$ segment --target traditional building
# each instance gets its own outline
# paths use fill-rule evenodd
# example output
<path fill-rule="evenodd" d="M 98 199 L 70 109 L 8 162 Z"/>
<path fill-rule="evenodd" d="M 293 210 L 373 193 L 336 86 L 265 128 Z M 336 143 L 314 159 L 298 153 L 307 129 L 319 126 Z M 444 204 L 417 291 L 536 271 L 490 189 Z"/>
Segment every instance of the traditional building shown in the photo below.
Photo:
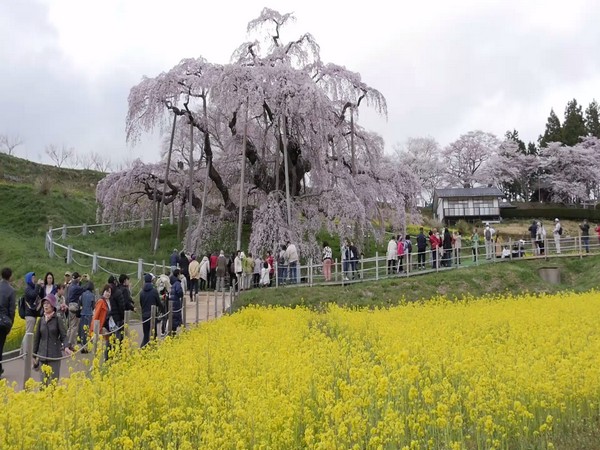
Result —
<path fill-rule="evenodd" d="M 471 222 L 478 220 L 485 221 L 500 221 L 500 215 L 501 199 L 504 195 L 497 187 L 478 187 L 476 188 L 450 188 L 436 189 L 434 193 L 433 202 L 433 212 L 435 218 L 445 223 L 454 223 L 459 220 L 465 220 Z"/>

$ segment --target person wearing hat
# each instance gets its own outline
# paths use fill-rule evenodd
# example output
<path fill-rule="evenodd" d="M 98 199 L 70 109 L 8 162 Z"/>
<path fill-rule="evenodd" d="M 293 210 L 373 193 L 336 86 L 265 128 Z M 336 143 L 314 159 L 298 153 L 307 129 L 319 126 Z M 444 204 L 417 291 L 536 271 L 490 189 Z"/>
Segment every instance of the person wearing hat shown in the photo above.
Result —
<path fill-rule="evenodd" d="M 43 286 L 37 283 L 36 275 L 35 272 L 28 272 L 25 276 L 25 318 L 26 326 L 25 333 L 33 333 L 37 319 L 40 315 L 41 307 L 40 300 L 43 296 L 42 294 Z M 22 345 L 22 353 L 24 350 L 23 343 Z"/>
<path fill-rule="evenodd" d="M 142 348 L 147 345 L 150 339 L 150 332 L 151 328 L 150 325 L 151 310 L 153 305 L 156 306 L 157 311 L 161 310 L 161 304 L 159 294 L 157 290 L 152 283 L 153 279 L 152 274 L 148 273 L 144 275 L 144 285 L 140 293 L 140 301 L 142 317 L 143 337 L 140 347 Z M 157 334 L 157 322 L 155 322 L 154 333 L 155 337 Z"/>
<path fill-rule="evenodd" d="M 555 245 L 556 253 L 559 254 L 561 253 L 560 243 L 560 239 L 562 234 L 562 227 L 558 218 L 555 218 L 555 224 L 553 232 L 553 234 Z"/>
<path fill-rule="evenodd" d="M 59 320 L 56 314 L 57 303 L 56 298 L 53 294 L 48 294 L 42 300 L 42 316 L 37 323 L 34 334 L 34 344 L 33 349 L 34 357 L 34 368 L 38 368 L 42 366 L 40 373 L 40 380 L 47 385 L 53 380 L 59 378 L 60 372 L 61 361 L 49 358 L 61 358 L 63 351 L 67 356 L 73 352 L 65 345 L 67 336 L 63 321 Z M 43 366 L 47 366 L 51 369 L 50 373 L 43 369 Z"/>

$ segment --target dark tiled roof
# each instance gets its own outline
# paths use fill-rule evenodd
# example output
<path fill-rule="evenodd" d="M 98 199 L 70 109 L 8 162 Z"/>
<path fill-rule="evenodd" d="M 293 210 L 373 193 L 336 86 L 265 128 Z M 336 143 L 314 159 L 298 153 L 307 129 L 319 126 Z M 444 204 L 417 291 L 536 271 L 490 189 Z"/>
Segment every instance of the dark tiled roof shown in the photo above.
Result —
<path fill-rule="evenodd" d="M 485 196 L 498 197 L 502 197 L 503 195 L 502 191 L 495 187 L 478 187 L 474 188 L 451 188 L 435 189 L 435 196 L 439 198 L 454 197 L 478 197 Z"/>

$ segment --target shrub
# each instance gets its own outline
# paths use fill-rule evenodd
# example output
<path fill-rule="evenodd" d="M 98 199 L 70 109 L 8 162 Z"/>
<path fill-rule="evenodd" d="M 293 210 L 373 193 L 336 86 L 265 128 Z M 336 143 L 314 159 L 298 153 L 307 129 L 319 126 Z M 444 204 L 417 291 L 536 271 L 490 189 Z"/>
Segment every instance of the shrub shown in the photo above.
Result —
<path fill-rule="evenodd" d="M 36 192 L 42 195 L 47 195 L 51 192 L 52 188 L 52 181 L 50 177 L 46 175 L 42 175 L 37 177 L 35 181 L 34 185 Z"/>

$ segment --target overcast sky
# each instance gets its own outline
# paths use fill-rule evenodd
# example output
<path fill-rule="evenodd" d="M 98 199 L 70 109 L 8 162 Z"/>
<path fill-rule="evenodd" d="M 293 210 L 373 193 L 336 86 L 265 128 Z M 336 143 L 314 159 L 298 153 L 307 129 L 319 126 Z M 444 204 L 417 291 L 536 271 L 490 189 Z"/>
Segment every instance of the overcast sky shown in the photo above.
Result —
<path fill-rule="evenodd" d="M 585 106 L 594 98 L 600 100 L 600 2 L 596 0 L 501 0 L 430 0 L 426 2 L 275 0 L 192 1 L 116 0 L 0 0 L 0 133 L 22 136 L 25 144 L 17 149 L 17 155 L 35 160 L 45 160 L 44 147 L 49 144 L 72 146 L 80 153 L 99 152 L 112 155 L 115 160 L 140 158 L 156 162 L 160 150 L 152 138 L 132 147 L 125 142 L 125 121 L 128 91 L 145 75 L 151 77 L 170 69 L 183 58 L 203 56 L 211 62 L 226 63 L 237 46 L 247 39 L 246 26 L 266 5 L 283 13 L 294 12 L 298 21 L 281 36 L 290 40 L 309 31 L 321 46 L 322 60 L 339 64 L 361 73 L 364 81 L 381 91 L 388 101 L 389 119 L 365 111 L 361 112 L 361 123 L 384 136 L 388 153 L 394 144 L 412 136 L 433 136 L 444 146 L 470 130 L 481 129 L 501 136 L 508 129 L 516 128 L 524 140 L 535 140 L 542 131 L 551 106 L 562 119 L 566 102 L 574 97 Z"/>

